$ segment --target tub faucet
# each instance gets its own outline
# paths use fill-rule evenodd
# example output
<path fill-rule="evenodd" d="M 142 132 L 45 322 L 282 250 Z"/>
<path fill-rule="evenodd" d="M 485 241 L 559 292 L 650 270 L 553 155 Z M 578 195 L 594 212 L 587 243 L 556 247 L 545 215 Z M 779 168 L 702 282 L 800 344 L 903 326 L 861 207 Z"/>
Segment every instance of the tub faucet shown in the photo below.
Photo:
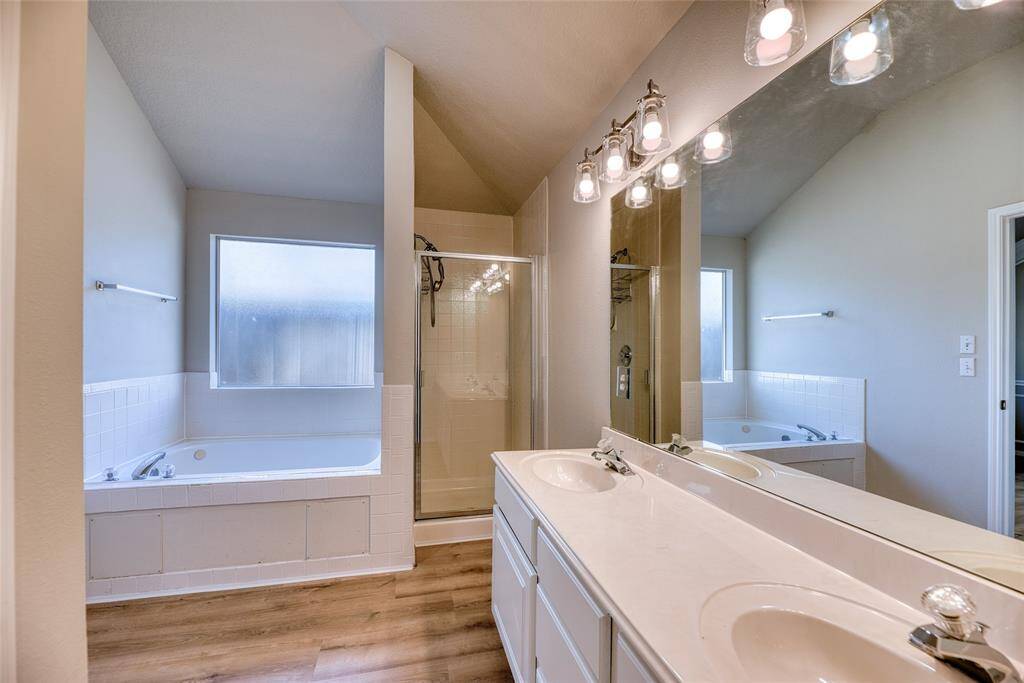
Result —
<path fill-rule="evenodd" d="M 146 479 L 154 465 L 166 456 L 166 452 L 161 451 L 146 458 L 138 464 L 132 473 L 132 479 L 136 480 Z"/>
<path fill-rule="evenodd" d="M 622 475 L 631 475 L 633 473 L 629 466 L 621 457 L 621 451 L 613 448 L 609 439 L 601 439 L 598 443 L 597 450 L 592 452 L 592 457 L 599 461 L 603 461 L 604 465 Z"/>
<path fill-rule="evenodd" d="M 816 439 L 822 441 L 826 441 L 827 439 L 826 435 L 820 431 L 812 427 L 801 424 L 796 424 L 797 428 L 808 432 L 807 440 L 811 441 Z"/>
<path fill-rule="evenodd" d="M 916 627 L 909 636 L 909 642 L 922 651 L 958 669 L 973 679 L 983 683 L 1022 683 L 1022 678 L 1008 658 L 987 643 L 985 636 L 986 626 L 975 619 L 976 607 L 969 593 L 965 588 L 951 584 L 940 584 L 929 587 L 922 595 L 921 600 L 924 609 L 935 618 L 937 622 Z"/>
<path fill-rule="evenodd" d="M 667 449 L 671 453 L 678 455 L 686 455 L 692 452 L 693 448 L 685 444 L 685 442 L 680 434 L 673 433 L 671 437 L 671 441 Z"/>

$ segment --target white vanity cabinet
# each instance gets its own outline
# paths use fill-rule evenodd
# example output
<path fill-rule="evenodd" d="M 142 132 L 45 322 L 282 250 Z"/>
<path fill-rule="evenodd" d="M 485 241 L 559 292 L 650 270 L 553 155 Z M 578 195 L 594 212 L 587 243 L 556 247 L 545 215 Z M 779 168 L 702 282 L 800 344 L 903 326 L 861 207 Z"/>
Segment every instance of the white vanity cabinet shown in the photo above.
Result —
<path fill-rule="evenodd" d="M 614 633 L 610 613 L 586 589 L 552 538 L 552 534 L 544 528 L 501 473 L 497 470 L 495 486 L 494 528 L 492 582 L 492 609 L 515 680 L 542 683 L 595 683 L 655 681 L 642 661 L 619 633 Z"/>

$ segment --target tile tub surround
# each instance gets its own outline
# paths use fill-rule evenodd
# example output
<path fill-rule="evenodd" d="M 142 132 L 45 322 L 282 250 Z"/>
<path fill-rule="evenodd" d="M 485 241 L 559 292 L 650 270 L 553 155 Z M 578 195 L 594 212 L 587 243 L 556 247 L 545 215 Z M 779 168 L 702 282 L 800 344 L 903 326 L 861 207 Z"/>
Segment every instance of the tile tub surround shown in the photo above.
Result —
<path fill-rule="evenodd" d="M 210 373 L 185 372 L 185 435 L 190 438 L 241 436 L 260 436 L 362 433 L 380 432 L 381 426 L 381 392 L 383 373 L 375 373 L 375 388 L 324 388 L 216 389 L 210 387 Z"/>
<path fill-rule="evenodd" d="M 909 606 L 917 607 L 922 590 L 937 583 L 956 583 L 969 589 L 977 605 L 979 617 L 991 627 L 987 634 L 990 643 L 1018 662 L 1024 661 L 1024 593 L 1017 592 L 937 560 L 929 556 L 816 511 L 820 509 L 849 518 L 854 512 L 889 521 L 892 538 L 909 531 L 929 553 L 952 547 L 966 550 L 1020 552 L 1018 542 L 993 534 L 981 534 L 973 527 L 849 487 L 815 479 L 812 509 L 760 489 L 621 434 L 605 427 L 601 436 L 611 439 L 614 447 L 622 449 L 625 459 L 746 523 Z M 789 479 L 804 491 L 808 480 Z M 784 479 L 775 478 L 773 486 Z"/>
<path fill-rule="evenodd" d="M 83 385 L 83 474 L 85 478 L 100 474 L 103 470 L 184 438 L 184 373 L 101 382 Z"/>
<path fill-rule="evenodd" d="M 731 382 L 703 382 L 703 418 L 738 417 L 790 425 L 801 423 L 811 425 L 827 434 L 835 430 L 841 437 L 863 440 L 865 435 L 865 380 L 860 378 L 837 377 L 775 372 L 738 370 L 731 373 Z"/>
<path fill-rule="evenodd" d="M 91 487 L 86 491 L 86 544 L 90 546 L 88 530 L 91 519 L 115 516 L 148 515 L 141 527 L 161 525 L 159 547 L 153 549 L 154 555 L 168 547 L 169 539 L 163 537 L 164 514 L 174 517 L 183 508 L 196 508 L 197 516 L 188 520 L 201 530 L 203 521 L 224 513 L 225 506 L 264 504 L 281 509 L 281 517 L 269 513 L 270 525 L 283 524 L 296 512 L 281 505 L 297 501 L 311 502 L 365 498 L 368 506 L 367 553 L 348 556 L 288 559 L 243 565 L 180 567 L 178 559 L 162 555 L 158 571 L 97 579 L 88 578 L 97 558 L 87 558 L 87 601 L 97 602 L 302 581 L 312 579 L 410 569 L 413 563 L 412 521 L 413 467 L 412 429 L 413 417 L 413 388 L 408 385 L 387 385 L 382 388 L 381 474 L 372 476 L 333 476 L 251 482 L 229 482 L 209 484 L 167 483 L 147 483 L 139 486 Z M 129 555 L 113 560 L 113 566 L 136 566 L 139 558 Z M 133 545 L 125 540 L 124 548 L 130 551 Z"/>

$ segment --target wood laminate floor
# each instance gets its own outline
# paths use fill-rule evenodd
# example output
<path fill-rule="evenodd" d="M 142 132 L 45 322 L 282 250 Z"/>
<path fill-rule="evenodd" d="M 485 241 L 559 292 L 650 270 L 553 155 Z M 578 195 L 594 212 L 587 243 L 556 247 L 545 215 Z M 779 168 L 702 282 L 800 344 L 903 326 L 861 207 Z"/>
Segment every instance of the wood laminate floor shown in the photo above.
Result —
<path fill-rule="evenodd" d="M 511 681 L 511 676 L 490 611 L 490 541 L 417 548 L 417 567 L 409 572 L 272 587 L 104 604 L 87 608 L 90 681 L 124 681 L 244 680 L 253 681 Z"/>

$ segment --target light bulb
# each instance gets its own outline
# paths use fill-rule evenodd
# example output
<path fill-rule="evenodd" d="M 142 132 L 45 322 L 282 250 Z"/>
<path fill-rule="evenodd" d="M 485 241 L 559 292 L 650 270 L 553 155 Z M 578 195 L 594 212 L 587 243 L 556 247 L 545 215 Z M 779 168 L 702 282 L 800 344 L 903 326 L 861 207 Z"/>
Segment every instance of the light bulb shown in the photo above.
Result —
<path fill-rule="evenodd" d="M 644 124 L 642 130 L 642 136 L 645 140 L 660 140 L 662 133 L 662 125 L 656 112 L 651 112 L 646 115 Z"/>
<path fill-rule="evenodd" d="M 720 150 L 724 144 L 725 138 L 724 134 L 721 132 L 716 130 L 706 133 L 703 139 L 703 146 L 705 150 L 711 151 Z"/>
<path fill-rule="evenodd" d="M 579 190 L 581 195 L 586 196 L 592 195 L 594 191 L 594 181 L 589 173 L 584 173 L 579 182 Z"/>
<path fill-rule="evenodd" d="M 854 62 L 864 59 L 873 54 L 878 45 L 878 36 L 869 30 L 866 22 L 864 22 L 864 28 L 860 32 L 853 34 L 843 47 L 842 51 L 844 57 L 847 61 Z"/>
<path fill-rule="evenodd" d="M 786 6 L 780 6 L 770 11 L 761 19 L 759 30 L 761 36 L 767 40 L 776 40 L 784 35 L 793 26 L 793 14 Z"/>
<path fill-rule="evenodd" d="M 661 174 L 664 179 L 670 181 L 674 181 L 679 175 L 680 169 L 679 164 L 673 161 L 665 162 L 661 167 Z"/>
<path fill-rule="evenodd" d="M 624 166 L 624 160 L 621 154 L 615 153 L 607 157 L 606 165 L 609 171 L 621 171 Z"/>
<path fill-rule="evenodd" d="M 633 200 L 638 201 L 643 201 L 647 196 L 647 190 L 646 186 L 642 185 L 636 185 L 631 188 L 631 196 Z"/>
<path fill-rule="evenodd" d="M 962 10 L 974 10 L 984 8 L 1001 2 L 1003 0 L 954 0 L 957 7 Z"/>

